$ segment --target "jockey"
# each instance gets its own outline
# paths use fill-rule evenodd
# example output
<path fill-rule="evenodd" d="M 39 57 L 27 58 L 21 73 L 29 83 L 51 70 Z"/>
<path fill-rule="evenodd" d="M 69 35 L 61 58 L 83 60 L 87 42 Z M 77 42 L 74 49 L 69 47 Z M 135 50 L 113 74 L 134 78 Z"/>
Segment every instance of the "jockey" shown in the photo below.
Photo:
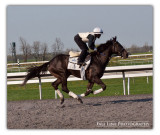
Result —
<path fill-rule="evenodd" d="M 89 47 L 91 50 L 95 50 L 95 42 L 96 38 L 100 38 L 102 33 L 103 33 L 103 30 L 101 28 L 97 27 L 93 29 L 93 32 L 79 33 L 74 37 L 74 39 L 77 44 L 82 51 L 81 52 L 79 59 L 78 58 L 78 63 L 76 64 L 81 65 L 83 64 L 85 59 L 88 54 L 88 50 L 89 50 L 88 48 Z M 88 46 L 87 48 L 87 46 L 86 42 L 87 44 L 88 42 Z"/>

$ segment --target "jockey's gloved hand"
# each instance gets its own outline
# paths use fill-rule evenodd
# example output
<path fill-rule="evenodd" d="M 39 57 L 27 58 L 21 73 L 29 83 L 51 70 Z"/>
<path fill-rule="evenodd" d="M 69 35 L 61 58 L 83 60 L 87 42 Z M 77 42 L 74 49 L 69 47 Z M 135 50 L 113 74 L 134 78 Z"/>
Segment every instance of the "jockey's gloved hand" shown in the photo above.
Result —
<path fill-rule="evenodd" d="M 90 53 L 98 51 L 97 50 L 97 48 L 94 48 L 94 51 L 93 49 L 89 49 L 89 51 L 88 52 Z"/>
<path fill-rule="evenodd" d="M 89 51 L 87 52 L 92 53 L 97 51 L 97 48 L 93 49 L 95 50 L 89 49 Z"/>
<path fill-rule="evenodd" d="M 88 52 L 91 53 L 95 51 L 91 49 L 90 48 Z"/>

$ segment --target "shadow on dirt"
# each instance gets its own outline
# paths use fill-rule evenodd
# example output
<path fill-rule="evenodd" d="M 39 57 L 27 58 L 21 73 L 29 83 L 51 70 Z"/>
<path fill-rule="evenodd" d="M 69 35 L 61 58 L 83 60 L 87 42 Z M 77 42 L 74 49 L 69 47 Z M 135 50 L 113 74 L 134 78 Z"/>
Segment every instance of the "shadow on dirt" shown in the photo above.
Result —
<path fill-rule="evenodd" d="M 128 100 L 124 100 L 110 101 L 110 102 L 115 104 L 118 103 L 131 102 L 145 102 L 152 101 L 154 99 L 152 98 L 146 98 L 144 99 L 140 99 Z"/>
<path fill-rule="evenodd" d="M 76 108 L 88 106 L 88 107 L 91 106 L 96 106 L 94 107 L 99 106 L 107 105 L 108 103 L 108 105 L 111 104 L 119 104 L 128 103 L 143 102 L 148 102 L 153 100 L 153 98 L 145 98 L 143 99 L 133 99 L 119 100 L 108 101 L 100 102 L 95 102 L 85 103 L 84 101 L 84 104 L 77 103 L 73 104 L 67 104 L 63 105 L 65 104 L 61 105 L 62 104 L 57 105 L 57 109 L 60 108 L 58 109 L 68 108 L 72 108 L 70 109 Z"/>
<path fill-rule="evenodd" d="M 92 103 L 88 103 L 85 105 L 99 106 L 106 104 L 112 104 L 125 103 L 138 102 L 146 102 L 151 101 L 154 99 L 152 98 L 144 98 L 146 99 L 141 99 L 127 100 L 122 100 L 110 101 L 102 102 Z"/>

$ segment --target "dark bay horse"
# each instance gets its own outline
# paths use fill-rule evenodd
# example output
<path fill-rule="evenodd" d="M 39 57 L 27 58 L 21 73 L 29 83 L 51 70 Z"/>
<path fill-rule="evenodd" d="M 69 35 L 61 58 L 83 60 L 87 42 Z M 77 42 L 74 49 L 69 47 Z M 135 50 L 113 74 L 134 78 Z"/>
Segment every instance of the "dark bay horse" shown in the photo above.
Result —
<path fill-rule="evenodd" d="M 80 71 L 75 70 L 71 70 L 67 69 L 69 59 L 69 55 L 67 55 L 61 54 L 54 57 L 53 59 L 46 63 L 42 65 L 37 67 L 33 67 L 29 69 L 24 81 L 22 85 L 25 85 L 29 79 L 36 77 L 39 77 L 41 72 L 43 73 L 44 72 L 48 70 L 51 74 L 52 75 L 58 79 L 56 81 L 52 83 L 52 85 L 59 96 L 61 100 L 61 105 L 64 101 L 64 97 L 60 90 L 58 88 L 59 84 L 62 84 L 62 91 L 63 91 L 69 94 L 69 96 L 70 96 L 77 99 L 79 102 L 83 103 L 81 99 L 81 97 L 83 97 L 89 95 L 90 93 L 97 94 L 105 90 L 106 89 L 106 85 L 104 84 L 100 78 L 103 76 L 105 69 L 106 66 L 111 58 L 112 54 L 116 54 L 121 57 L 126 58 L 128 57 L 128 53 L 127 52 L 123 47 L 116 39 L 116 37 L 113 37 L 115 38 L 109 40 L 105 43 L 98 46 L 97 48 L 97 52 L 91 53 L 91 62 L 89 67 L 87 68 L 86 73 L 86 79 L 88 80 L 88 84 L 86 92 L 80 95 L 77 95 L 69 90 L 67 87 L 67 79 L 70 75 L 74 75 L 76 77 L 81 78 Z M 101 86 L 101 89 L 93 91 L 92 88 L 94 84 L 95 83 Z"/>

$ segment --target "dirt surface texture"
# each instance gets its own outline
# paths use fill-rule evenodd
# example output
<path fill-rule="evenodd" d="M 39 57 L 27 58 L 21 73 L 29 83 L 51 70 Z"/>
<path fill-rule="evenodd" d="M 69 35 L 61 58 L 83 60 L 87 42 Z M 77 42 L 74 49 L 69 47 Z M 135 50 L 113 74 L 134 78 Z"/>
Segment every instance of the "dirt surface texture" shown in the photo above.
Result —
<path fill-rule="evenodd" d="M 153 125 L 153 100 L 152 95 L 130 95 L 128 96 L 94 97 L 83 98 L 83 104 L 81 104 L 75 99 L 70 98 L 66 99 L 62 106 L 59 99 L 47 100 L 9 101 L 8 100 L 7 107 L 7 128 L 10 129 L 122 129 L 120 128 L 127 129 L 152 129 Z"/>

